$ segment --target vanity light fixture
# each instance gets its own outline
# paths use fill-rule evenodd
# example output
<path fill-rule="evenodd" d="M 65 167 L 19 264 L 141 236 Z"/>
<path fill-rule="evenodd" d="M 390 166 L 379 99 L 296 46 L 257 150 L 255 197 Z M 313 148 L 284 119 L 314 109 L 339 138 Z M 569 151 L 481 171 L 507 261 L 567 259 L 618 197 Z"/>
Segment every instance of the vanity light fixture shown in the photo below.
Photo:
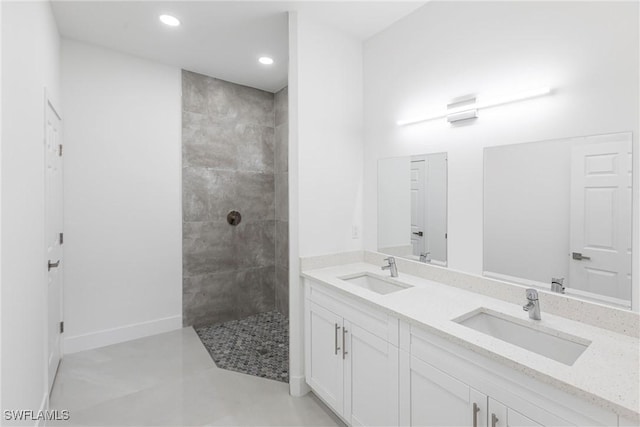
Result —
<path fill-rule="evenodd" d="M 175 17 L 171 15 L 164 14 L 159 16 L 159 20 L 166 25 L 173 27 L 176 27 L 180 25 L 180 20 Z"/>
<path fill-rule="evenodd" d="M 533 98 L 550 94 L 553 91 L 548 87 L 518 93 L 516 95 L 491 98 L 478 102 L 474 96 L 470 96 L 458 98 L 448 105 L 447 110 L 434 115 L 401 120 L 397 122 L 397 126 L 405 126 L 438 119 L 445 118 L 451 123 L 456 121 L 472 119 L 477 117 L 477 110 L 481 109 L 494 107 L 510 103 Z"/>
<path fill-rule="evenodd" d="M 266 65 L 272 65 L 274 62 L 273 58 L 265 56 L 263 56 L 258 59 L 258 60 L 261 64 Z"/>

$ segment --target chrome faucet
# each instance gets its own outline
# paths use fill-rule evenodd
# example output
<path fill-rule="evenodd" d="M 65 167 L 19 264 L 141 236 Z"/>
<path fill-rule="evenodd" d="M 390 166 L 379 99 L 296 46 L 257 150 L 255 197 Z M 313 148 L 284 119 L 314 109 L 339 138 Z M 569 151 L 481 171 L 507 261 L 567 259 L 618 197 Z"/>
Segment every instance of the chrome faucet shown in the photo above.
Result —
<path fill-rule="evenodd" d="M 382 270 L 390 270 L 391 277 L 398 277 L 398 271 L 395 259 L 394 257 L 389 257 L 384 260 L 388 262 L 388 264 L 381 267 Z"/>
<path fill-rule="evenodd" d="M 538 297 L 538 293 L 537 290 L 531 288 L 526 290 L 526 295 L 528 302 L 524 307 L 523 305 L 523 310 L 529 312 L 529 318 L 535 320 L 541 320 L 540 305 Z"/>
<path fill-rule="evenodd" d="M 558 293 L 564 294 L 565 292 L 565 288 L 563 285 L 564 278 L 552 278 L 551 285 L 551 291 Z"/>
<path fill-rule="evenodd" d="M 427 263 L 431 263 L 431 257 L 429 256 L 430 252 L 426 252 L 424 253 L 420 253 L 420 259 L 419 257 L 420 262 Z"/>

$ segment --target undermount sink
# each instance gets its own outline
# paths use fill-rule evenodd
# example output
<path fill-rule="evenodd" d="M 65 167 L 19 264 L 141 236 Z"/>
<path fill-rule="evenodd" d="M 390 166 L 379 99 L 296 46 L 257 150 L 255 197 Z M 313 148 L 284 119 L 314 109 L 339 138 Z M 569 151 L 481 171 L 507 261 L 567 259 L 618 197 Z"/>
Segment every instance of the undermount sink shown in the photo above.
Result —
<path fill-rule="evenodd" d="M 592 342 L 587 340 L 557 331 L 537 329 L 527 326 L 525 321 L 484 309 L 480 309 L 453 320 L 456 322 L 467 327 L 554 360 L 571 366 Z"/>
<path fill-rule="evenodd" d="M 350 276 L 342 277 L 340 279 L 362 288 L 367 289 L 379 294 L 388 294 L 406 289 L 411 287 L 410 285 L 406 285 L 401 283 L 371 274 L 367 273 L 362 273 Z"/>

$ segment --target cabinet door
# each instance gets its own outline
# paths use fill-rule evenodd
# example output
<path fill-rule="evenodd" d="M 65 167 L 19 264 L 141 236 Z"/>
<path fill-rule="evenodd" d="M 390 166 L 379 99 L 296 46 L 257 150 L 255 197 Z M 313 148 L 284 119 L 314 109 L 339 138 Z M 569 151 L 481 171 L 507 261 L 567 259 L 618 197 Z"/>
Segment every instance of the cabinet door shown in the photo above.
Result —
<path fill-rule="evenodd" d="M 344 330 L 345 344 L 345 409 L 344 418 L 353 426 L 391 426 L 398 425 L 398 348 L 390 344 L 384 340 L 345 320 Z"/>
<path fill-rule="evenodd" d="M 403 352 L 400 379 L 401 395 L 400 401 L 402 405 L 401 424 L 413 426 L 467 426 L 486 427 L 487 413 L 487 397 L 483 394 L 432 366 Z"/>
<path fill-rule="evenodd" d="M 309 301 L 306 316 L 307 327 L 306 336 L 306 379 L 308 383 L 321 398 L 341 416 L 343 412 L 343 387 L 342 332 L 342 318 L 337 315 L 314 303 Z"/>
<path fill-rule="evenodd" d="M 497 401 L 490 398 L 489 401 L 489 423 L 490 427 L 542 427 L 542 424 L 533 420 Z M 557 424 L 551 420 L 550 421 L 554 423 L 548 425 L 567 425 L 564 423 Z"/>

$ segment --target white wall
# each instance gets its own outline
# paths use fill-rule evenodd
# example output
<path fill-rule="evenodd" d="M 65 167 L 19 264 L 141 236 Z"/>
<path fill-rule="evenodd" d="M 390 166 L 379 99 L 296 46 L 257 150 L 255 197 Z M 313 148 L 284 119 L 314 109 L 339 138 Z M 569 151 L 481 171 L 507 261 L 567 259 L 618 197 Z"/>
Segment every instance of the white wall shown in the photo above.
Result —
<path fill-rule="evenodd" d="M 364 48 L 365 160 L 365 249 L 375 249 L 377 240 L 376 221 L 376 162 L 378 158 L 436 152 L 449 152 L 448 260 L 451 268 L 478 274 L 482 271 L 482 165 L 483 147 L 490 146 L 625 131 L 634 132 L 634 167 L 638 170 L 639 107 L 638 88 L 638 2 L 432 2 L 367 41 Z M 443 119 L 405 127 L 397 127 L 395 121 L 421 113 L 442 110 L 451 98 L 471 93 L 494 95 L 508 94 L 541 86 L 550 86 L 555 89 L 554 95 L 480 111 L 480 117 L 473 125 L 451 127 Z M 635 174 L 634 251 L 639 252 L 638 194 L 640 174 Z M 634 257 L 634 282 L 639 281 L 638 257 Z"/>
<path fill-rule="evenodd" d="M 52 102 L 59 110 L 59 37 L 49 2 L 3 2 L 1 27 L 2 51 L 2 135 L 1 195 L 2 215 L 1 264 L 1 340 L 2 410 L 25 409 L 39 410 L 47 403 L 46 345 L 45 326 L 47 309 L 46 300 L 46 267 L 44 237 L 44 132 L 45 87 Z"/>
<path fill-rule="evenodd" d="M 311 256 L 362 249 L 362 239 L 352 239 L 352 226 L 362 227 L 363 142 L 362 135 L 363 110 L 362 99 L 362 42 L 325 25 L 314 22 L 312 18 L 299 13 L 298 28 L 298 164 L 299 226 L 300 256 Z"/>
<path fill-rule="evenodd" d="M 65 165 L 65 289 L 64 295 L 65 353 L 96 347 L 178 328 L 182 326 L 181 186 L 181 70 L 78 42 L 62 40 L 62 87 L 64 111 Z"/>
<path fill-rule="evenodd" d="M 291 12 L 289 22 L 289 45 L 290 53 L 289 76 L 289 127 L 290 279 L 290 385 L 292 395 L 300 395 L 309 390 L 304 383 L 302 293 L 299 274 L 299 257 L 363 249 L 361 235 L 352 239 L 352 226 L 357 226 L 361 234 L 362 215 L 363 142 L 362 137 L 363 108 L 362 103 L 362 42 L 326 25 L 315 23 L 312 17 L 299 12 Z"/>

